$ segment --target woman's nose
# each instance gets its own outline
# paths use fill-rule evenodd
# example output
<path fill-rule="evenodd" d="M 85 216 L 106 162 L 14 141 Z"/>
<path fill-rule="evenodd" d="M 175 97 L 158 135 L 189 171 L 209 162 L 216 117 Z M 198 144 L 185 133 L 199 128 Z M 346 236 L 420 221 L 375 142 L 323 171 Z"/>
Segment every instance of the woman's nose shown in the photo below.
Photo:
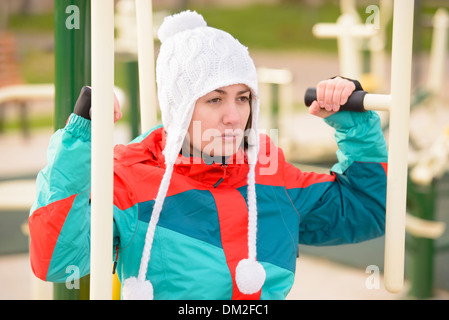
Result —
<path fill-rule="evenodd" d="M 237 105 L 234 103 L 229 103 L 226 107 L 224 112 L 223 119 L 224 124 L 233 124 L 231 125 L 238 124 L 240 121 L 240 115 L 238 111 Z"/>

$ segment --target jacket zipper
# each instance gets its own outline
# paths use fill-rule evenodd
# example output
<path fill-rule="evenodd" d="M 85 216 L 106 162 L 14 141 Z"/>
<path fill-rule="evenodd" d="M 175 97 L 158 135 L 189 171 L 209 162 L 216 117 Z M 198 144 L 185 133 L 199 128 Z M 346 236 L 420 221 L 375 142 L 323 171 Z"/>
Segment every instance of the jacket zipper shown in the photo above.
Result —
<path fill-rule="evenodd" d="M 226 172 L 227 166 L 228 165 L 224 164 L 221 166 L 223 170 L 223 177 L 222 177 L 212 186 L 215 188 L 216 188 L 223 182 L 226 175 Z"/>
<path fill-rule="evenodd" d="M 118 257 L 119 253 L 119 247 L 117 244 L 116 249 L 116 256 L 113 266 L 112 274 L 115 274 L 116 270 Z"/>

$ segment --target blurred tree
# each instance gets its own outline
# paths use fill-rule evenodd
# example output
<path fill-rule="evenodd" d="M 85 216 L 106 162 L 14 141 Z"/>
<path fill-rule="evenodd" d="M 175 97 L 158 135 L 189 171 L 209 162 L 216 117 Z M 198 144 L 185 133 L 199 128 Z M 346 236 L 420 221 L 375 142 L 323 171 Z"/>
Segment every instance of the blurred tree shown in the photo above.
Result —
<path fill-rule="evenodd" d="M 21 3 L 20 7 L 20 11 L 21 13 L 26 15 L 30 14 L 31 4 L 31 0 L 22 0 Z"/>
<path fill-rule="evenodd" d="M 323 0 L 281 0 L 282 3 L 293 4 L 300 5 L 298 6 L 304 5 L 302 6 L 317 7 L 322 6 L 324 2 Z M 337 0 L 333 0 L 331 1 L 335 1 Z"/>
<path fill-rule="evenodd" d="M 178 8 L 177 8 L 178 10 L 176 11 L 181 11 L 185 10 L 189 8 L 189 2 L 191 1 L 187 0 L 178 0 L 177 3 Z"/>
<path fill-rule="evenodd" d="M 9 0 L 1 0 L 0 3 L 0 31 L 3 31 L 7 29 L 9 17 L 10 5 Z"/>

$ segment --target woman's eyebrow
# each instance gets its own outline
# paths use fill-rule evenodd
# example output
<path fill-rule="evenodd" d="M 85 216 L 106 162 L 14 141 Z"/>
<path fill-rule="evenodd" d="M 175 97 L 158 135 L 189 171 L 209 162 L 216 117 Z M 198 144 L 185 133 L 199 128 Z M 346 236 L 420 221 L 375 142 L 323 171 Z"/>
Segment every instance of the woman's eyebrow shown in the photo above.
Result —
<path fill-rule="evenodd" d="M 246 89 L 241 91 L 240 90 L 237 94 L 237 95 L 241 95 L 246 93 L 251 91 L 249 90 L 251 89 Z M 215 91 L 215 92 L 226 95 L 227 93 L 226 91 L 218 89 L 217 89 L 213 91 Z"/>

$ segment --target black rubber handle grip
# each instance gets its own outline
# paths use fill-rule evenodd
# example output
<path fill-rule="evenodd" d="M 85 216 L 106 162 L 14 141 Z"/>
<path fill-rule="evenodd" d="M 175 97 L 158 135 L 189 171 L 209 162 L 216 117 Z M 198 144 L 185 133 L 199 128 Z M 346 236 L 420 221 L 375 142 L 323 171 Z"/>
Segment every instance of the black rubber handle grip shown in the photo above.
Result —
<path fill-rule="evenodd" d="M 345 111 L 364 112 L 366 111 L 363 105 L 365 96 L 367 92 L 362 90 L 358 90 L 353 92 L 351 96 L 348 99 L 347 103 L 340 107 L 340 111 Z M 313 101 L 317 100 L 316 88 L 307 88 L 304 98 L 305 106 L 310 107 Z"/>
<path fill-rule="evenodd" d="M 80 94 L 75 105 L 74 112 L 76 114 L 86 119 L 91 120 L 91 88 L 87 86 L 83 86 L 81 90 Z"/>

